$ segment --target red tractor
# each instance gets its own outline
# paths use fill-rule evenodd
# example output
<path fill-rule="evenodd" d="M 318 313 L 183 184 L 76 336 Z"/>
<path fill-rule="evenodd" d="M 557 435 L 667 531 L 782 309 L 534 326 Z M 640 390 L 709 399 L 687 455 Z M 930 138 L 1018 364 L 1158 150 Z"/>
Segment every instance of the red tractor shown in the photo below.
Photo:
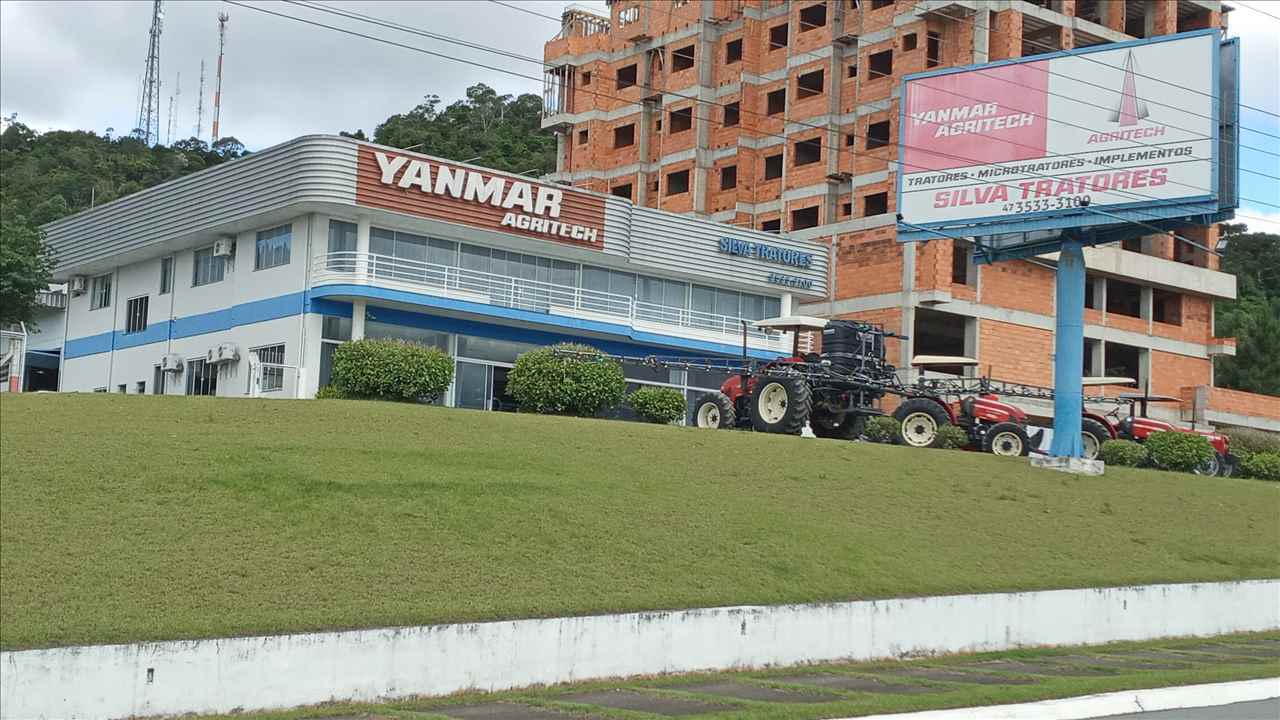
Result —
<path fill-rule="evenodd" d="M 1021 409 L 999 400 L 986 378 L 955 378 L 935 379 L 921 378 L 915 385 L 921 392 L 906 397 L 892 415 L 900 422 L 899 442 L 914 447 L 937 447 L 941 442 L 939 428 L 949 424 L 962 428 L 970 438 L 969 448 L 1004 456 L 1026 456 L 1031 446 L 1026 428 L 1027 415 Z M 911 364 L 919 369 L 934 366 L 976 366 L 978 362 L 972 358 L 945 356 L 916 356 Z"/>
<path fill-rule="evenodd" d="M 1235 472 L 1236 458 L 1230 452 L 1230 442 L 1227 436 L 1214 432 L 1180 427 L 1164 421 L 1148 417 L 1148 404 L 1153 402 L 1164 403 L 1181 403 L 1181 399 L 1176 397 L 1133 393 L 1126 393 L 1119 396 L 1119 400 L 1129 406 L 1128 416 L 1122 419 L 1118 417 L 1119 406 L 1107 416 L 1087 412 L 1083 423 L 1087 446 L 1090 434 L 1095 436 L 1097 448 L 1108 439 L 1125 439 L 1142 443 L 1155 432 L 1177 432 L 1198 434 L 1206 438 L 1215 451 L 1215 455 L 1202 466 L 1194 471 L 1198 474 L 1229 477 Z"/>
<path fill-rule="evenodd" d="M 807 425 L 817 437 L 847 439 L 859 438 L 868 415 L 879 414 L 874 402 L 898 385 L 895 369 L 884 361 L 884 339 L 895 336 L 877 325 L 855 321 L 793 316 L 755 322 L 756 327 L 794 333 L 792 355 L 761 364 L 744 363 L 740 373 L 725 380 L 719 392 L 707 393 L 694 402 L 694 423 L 701 428 L 749 428 L 769 433 L 802 434 Z M 822 354 L 802 352 L 800 340 L 802 332 L 822 332 Z"/>

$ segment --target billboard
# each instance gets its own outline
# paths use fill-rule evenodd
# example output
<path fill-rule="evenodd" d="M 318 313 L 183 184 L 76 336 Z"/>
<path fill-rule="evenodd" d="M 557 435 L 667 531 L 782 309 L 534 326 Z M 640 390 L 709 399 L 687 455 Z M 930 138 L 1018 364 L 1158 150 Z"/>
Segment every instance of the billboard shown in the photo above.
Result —
<path fill-rule="evenodd" d="M 946 235 L 997 236 L 1010 243 L 1021 242 L 1026 233 L 1056 236 L 1062 229 L 1212 214 L 1219 211 L 1219 83 L 1224 73 L 1219 71 L 1220 41 L 1215 30 L 1202 31 L 907 76 L 902 91 L 897 209 L 900 241 L 924 240 Z"/>

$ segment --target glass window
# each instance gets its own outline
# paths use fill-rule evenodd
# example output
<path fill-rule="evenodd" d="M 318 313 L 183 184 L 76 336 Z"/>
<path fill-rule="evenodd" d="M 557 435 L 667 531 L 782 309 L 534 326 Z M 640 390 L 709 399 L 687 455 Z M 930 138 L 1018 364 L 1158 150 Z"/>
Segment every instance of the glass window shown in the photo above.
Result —
<path fill-rule="evenodd" d="M 436 264 L 456 267 L 458 264 L 458 244 L 451 241 L 436 239 L 429 240 L 427 261 Z"/>
<path fill-rule="evenodd" d="M 322 324 L 322 338 L 328 340 L 346 341 L 351 339 L 351 326 L 352 320 L 349 318 L 334 316 L 324 316 Z"/>
<path fill-rule="evenodd" d="M 111 303 L 111 295 L 112 277 L 110 274 L 98 275 L 92 279 L 90 305 L 90 310 L 94 310 L 109 307 Z"/>
<path fill-rule="evenodd" d="M 393 255 L 398 259 L 420 262 L 427 262 L 428 238 L 406 233 L 395 233 Z"/>
<path fill-rule="evenodd" d="M 252 348 L 251 352 L 255 354 L 259 362 L 265 364 L 261 369 L 261 381 L 260 390 L 264 392 L 282 390 L 284 382 L 284 368 L 275 366 L 283 365 L 285 357 L 285 345 L 280 343 L 275 345 Z"/>
<path fill-rule="evenodd" d="M 491 262 L 490 249 L 472 245 L 462 244 L 460 250 L 460 266 L 464 269 L 472 270 L 482 272 L 490 272 Z"/>
<path fill-rule="evenodd" d="M 291 225 L 286 224 L 268 230 L 260 231 L 256 234 L 255 257 L 255 271 L 289 264 L 291 249 Z"/>
<path fill-rule="evenodd" d="M 378 228 L 371 228 L 370 233 L 370 253 L 390 257 L 394 255 L 395 241 L 395 233 L 391 231 Z"/>
<path fill-rule="evenodd" d="M 395 339 L 418 343 L 448 352 L 449 338 L 447 333 L 432 330 L 372 321 L 367 321 L 366 326 L 366 337 L 372 339 Z"/>
<path fill-rule="evenodd" d="M 128 300 L 126 311 L 126 323 L 125 332 L 128 333 L 140 332 L 146 329 L 148 322 L 148 315 L 149 299 L 148 295 Z"/>
<path fill-rule="evenodd" d="M 764 303 L 765 305 L 764 318 L 773 318 L 781 316 L 780 303 L 780 298 L 774 297 L 765 297 Z"/>
<path fill-rule="evenodd" d="M 691 309 L 698 312 L 707 313 L 714 313 L 716 289 L 704 286 L 693 285 L 691 292 Z"/>
<path fill-rule="evenodd" d="M 620 295 L 626 296 L 632 298 L 636 298 L 636 284 L 637 278 L 635 274 L 617 271 L 610 271 L 609 292 Z"/>
<path fill-rule="evenodd" d="M 340 343 L 322 342 L 321 347 L 318 387 L 323 388 L 331 383 L 331 379 L 333 359 L 333 354 Z"/>
<path fill-rule="evenodd" d="M 562 261 L 554 260 L 551 266 L 551 282 L 557 285 L 572 287 L 577 287 L 578 283 L 578 264 Z"/>
<path fill-rule="evenodd" d="M 358 244 L 357 237 L 358 229 L 356 224 L 337 220 L 330 220 L 329 226 L 328 247 L 328 252 L 355 252 Z"/>
<path fill-rule="evenodd" d="M 193 257 L 193 276 L 192 283 L 193 287 L 205 285 L 223 281 L 225 273 L 225 258 L 213 255 L 213 247 L 195 250 Z"/>
<path fill-rule="evenodd" d="M 490 366 L 486 365 L 459 361 L 456 365 L 457 369 L 455 379 L 455 407 L 487 410 L 490 388 Z"/>
<path fill-rule="evenodd" d="M 733 317 L 738 317 L 739 311 L 740 297 L 738 292 L 726 290 L 717 289 L 715 314 Z"/>
<path fill-rule="evenodd" d="M 480 360 L 486 360 L 496 362 L 514 363 L 516 359 L 521 353 L 537 348 L 537 345 L 525 343 L 472 336 L 459 335 L 457 356 Z"/>
<path fill-rule="evenodd" d="M 161 259 L 161 264 L 160 285 L 159 294 L 166 294 L 172 291 L 173 283 L 173 257 L 166 257 Z"/>
<path fill-rule="evenodd" d="M 186 395 L 217 395 L 217 366 L 207 364 L 204 359 L 188 361 L 186 377 Z"/>
<path fill-rule="evenodd" d="M 741 303 L 740 316 L 747 319 L 755 320 L 765 319 L 765 297 L 758 295 L 745 293 L 741 295 Z"/>
<path fill-rule="evenodd" d="M 609 271 L 606 269 L 588 266 L 583 266 L 582 273 L 581 285 L 583 289 L 604 292 L 609 292 Z"/>

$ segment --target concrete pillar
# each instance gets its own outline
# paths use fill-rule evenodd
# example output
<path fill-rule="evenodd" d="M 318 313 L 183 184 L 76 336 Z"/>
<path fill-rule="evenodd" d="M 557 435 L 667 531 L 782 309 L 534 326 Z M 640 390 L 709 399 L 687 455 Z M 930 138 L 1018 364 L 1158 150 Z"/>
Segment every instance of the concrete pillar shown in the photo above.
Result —
<path fill-rule="evenodd" d="M 352 304 L 352 318 L 351 337 L 352 341 L 364 339 L 365 335 L 366 317 L 367 304 L 365 300 L 355 300 Z"/>
<path fill-rule="evenodd" d="M 558 132 L 554 133 L 556 138 L 557 148 L 556 156 L 557 160 L 557 172 L 572 172 L 572 164 L 570 155 L 572 146 L 571 138 L 574 131 L 572 128 L 567 132 Z"/>
<path fill-rule="evenodd" d="M 990 50 L 990 11 L 980 8 L 973 17 L 973 33 L 972 40 L 973 64 L 988 63 Z"/>
<path fill-rule="evenodd" d="M 1106 375 L 1105 360 L 1105 340 L 1100 339 L 1093 343 L 1091 354 L 1091 364 L 1094 369 L 1094 375 L 1102 376 Z"/>
<path fill-rule="evenodd" d="M 1099 14 L 1104 25 L 1110 29 L 1119 32 L 1124 32 L 1125 28 L 1125 4 L 1126 0 L 1099 0 Z"/>
<path fill-rule="evenodd" d="M 696 136 L 694 166 L 691 181 L 693 196 L 693 213 L 704 217 L 707 213 L 708 197 L 711 190 L 710 181 L 711 153 L 710 149 L 712 125 L 716 120 L 714 116 L 714 105 L 699 101 L 693 107 Z M 713 101 L 714 69 L 719 35 L 718 26 L 713 24 L 715 4 L 702 2 L 697 49 L 698 84 L 694 91 L 701 101 Z"/>
<path fill-rule="evenodd" d="M 788 316 L 792 314 L 794 303 L 794 296 L 790 293 L 785 293 L 781 296 L 780 307 L 780 312 L 781 316 Z"/>
<path fill-rule="evenodd" d="M 1107 281 L 1105 277 L 1097 277 L 1093 279 L 1092 288 L 1092 300 L 1094 309 L 1102 312 L 1104 316 L 1106 312 L 1107 292 Z"/>
<path fill-rule="evenodd" d="M 357 243 L 356 247 L 357 259 L 355 270 L 357 277 L 364 278 L 369 275 L 369 258 L 371 218 L 367 216 L 360 216 L 357 222 Z"/>
<path fill-rule="evenodd" d="M 1145 0 L 1145 6 L 1144 10 L 1145 18 L 1144 23 L 1145 37 L 1173 34 L 1177 32 L 1177 3 L 1164 0 Z"/>
<path fill-rule="evenodd" d="M 1148 329 L 1150 332 L 1153 319 L 1153 288 L 1149 286 L 1140 286 L 1140 317 L 1148 321 Z"/>

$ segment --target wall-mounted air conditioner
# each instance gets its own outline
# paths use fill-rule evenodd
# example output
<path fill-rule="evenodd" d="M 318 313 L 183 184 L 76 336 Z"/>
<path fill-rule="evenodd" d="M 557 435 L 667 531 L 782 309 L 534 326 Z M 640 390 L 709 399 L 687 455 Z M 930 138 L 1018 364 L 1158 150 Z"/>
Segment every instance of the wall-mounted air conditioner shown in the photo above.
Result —
<path fill-rule="evenodd" d="M 233 343 L 221 343 L 217 348 L 217 352 L 218 362 L 236 362 L 240 358 L 237 346 Z"/>
<path fill-rule="evenodd" d="M 88 291 L 88 278 L 83 275 L 76 275 L 71 277 L 69 285 L 71 293 L 74 296 L 82 295 Z"/>
<path fill-rule="evenodd" d="M 184 359 L 180 354 L 170 353 L 163 356 L 161 362 L 161 371 L 166 372 L 182 373 L 184 367 Z"/>
<path fill-rule="evenodd" d="M 220 257 L 230 257 L 234 256 L 235 242 L 233 238 L 222 238 L 215 240 L 213 246 L 213 255 Z"/>

